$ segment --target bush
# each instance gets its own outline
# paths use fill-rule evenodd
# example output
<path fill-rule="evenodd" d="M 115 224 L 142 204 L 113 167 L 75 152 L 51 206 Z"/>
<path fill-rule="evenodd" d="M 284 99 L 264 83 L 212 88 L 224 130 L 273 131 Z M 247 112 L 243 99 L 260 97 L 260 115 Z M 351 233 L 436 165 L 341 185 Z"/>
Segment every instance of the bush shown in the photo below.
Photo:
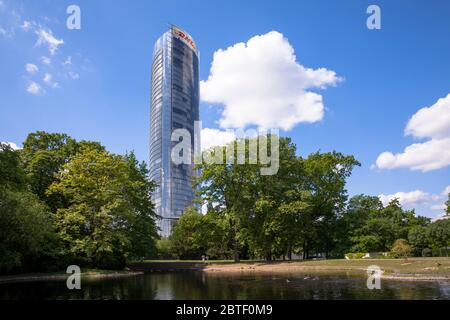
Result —
<path fill-rule="evenodd" d="M 157 258 L 160 259 L 172 259 L 175 257 L 172 253 L 172 244 L 170 240 L 170 238 L 164 237 L 156 241 L 157 253 Z"/>
<path fill-rule="evenodd" d="M 393 246 L 392 247 L 391 251 L 395 256 L 399 258 L 401 257 L 405 257 L 405 258 L 411 255 L 412 249 L 412 248 L 409 244 L 405 239 L 399 239 L 395 241 Z"/>

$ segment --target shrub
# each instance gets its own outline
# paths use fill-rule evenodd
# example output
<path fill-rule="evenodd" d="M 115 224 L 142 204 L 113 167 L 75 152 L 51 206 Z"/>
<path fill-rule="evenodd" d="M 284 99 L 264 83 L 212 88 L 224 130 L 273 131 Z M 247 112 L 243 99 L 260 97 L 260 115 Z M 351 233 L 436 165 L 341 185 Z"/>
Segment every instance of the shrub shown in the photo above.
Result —
<path fill-rule="evenodd" d="M 399 239 L 395 241 L 392 247 L 391 252 L 397 257 L 405 257 L 405 258 L 411 255 L 412 249 L 412 248 L 409 244 L 405 239 Z"/>

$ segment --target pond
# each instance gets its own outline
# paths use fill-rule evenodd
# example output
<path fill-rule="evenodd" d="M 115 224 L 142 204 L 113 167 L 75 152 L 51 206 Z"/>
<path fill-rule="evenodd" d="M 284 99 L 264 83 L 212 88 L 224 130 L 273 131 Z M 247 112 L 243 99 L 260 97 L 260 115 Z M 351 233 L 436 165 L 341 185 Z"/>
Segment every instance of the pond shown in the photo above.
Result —
<path fill-rule="evenodd" d="M 100 279 L 82 279 L 81 290 L 68 290 L 65 281 L 47 281 L 37 282 L 0 284 L 0 300 L 19 299 L 45 300 L 64 299 L 131 299 L 136 300 L 145 299 L 149 300 L 218 299 L 367 299 L 450 299 L 450 281 L 414 281 L 382 280 L 380 290 L 369 290 L 366 286 L 366 278 L 362 276 L 348 273 L 334 274 L 306 274 L 262 275 L 226 275 L 210 274 L 199 272 L 179 272 L 177 273 L 149 273 L 127 277 Z"/>

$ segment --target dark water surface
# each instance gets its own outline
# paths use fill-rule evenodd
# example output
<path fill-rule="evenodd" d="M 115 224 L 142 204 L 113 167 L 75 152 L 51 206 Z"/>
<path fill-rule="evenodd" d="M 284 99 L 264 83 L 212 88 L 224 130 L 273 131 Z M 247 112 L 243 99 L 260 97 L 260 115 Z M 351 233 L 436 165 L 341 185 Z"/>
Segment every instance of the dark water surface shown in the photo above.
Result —
<path fill-rule="evenodd" d="M 129 299 L 240 299 L 450 299 L 450 282 L 426 282 L 382 280 L 380 290 L 369 290 L 366 286 L 366 278 L 359 275 L 346 274 L 326 275 L 307 275 L 303 274 L 275 275 L 234 275 L 230 276 L 205 274 L 200 272 L 181 272 L 179 273 L 149 273 L 142 275 L 109 279 L 82 279 L 81 290 L 68 290 L 65 281 L 53 281 L 7 284 L 0 284 L 0 299 L 31 299 L 35 300 L 46 299 Z"/>

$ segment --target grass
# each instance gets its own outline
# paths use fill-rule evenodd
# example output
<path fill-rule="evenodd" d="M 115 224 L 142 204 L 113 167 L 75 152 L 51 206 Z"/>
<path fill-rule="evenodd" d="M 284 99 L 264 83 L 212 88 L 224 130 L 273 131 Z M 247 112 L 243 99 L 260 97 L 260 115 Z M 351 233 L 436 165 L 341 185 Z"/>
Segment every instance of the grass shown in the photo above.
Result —
<path fill-rule="evenodd" d="M 299 271 L 365 271 L 369 266 L 374 265 L 378 266 L 383 270 L 385 275 L 434 276 L 446 276 L 450 277 L 450 258 L 410 258 L 406 259 L 364 259 L 346 260 L 342 259 L 330 260 L 304 261 L 266 262 L 245 262 L 232 268 L 232 265 L 225 265 L 217 263 L 207 267 L 214 268 L 225 271 L 236 271 L 237 268 L 249 268 L 250 270 L 271 271 L 277 272 L 284 271 L 292 272 Z"/>
<path fill-rule="evenodd" d="M 219 272 L 241 272 L 245 271 L 256 272 L 307 272 L 318 271 L 329 272 L 352 271 L 365 272 L 369 266 L 374 265 L 378 266 L 383 270 L 385 275 L 412 276 L 441 276 L 450 277 L 450 258 L 442 257 L 437 257 L 433 258 L 419 258 L 397 259 L 357 259 L 351 260 L 339 259 L 304 261 L 275 261 L 271 262 L 252 260 L 243 261 L 236 263 L 230 260 L 211 260 L 207 261 L 195 260 L 149 260 L 141 261 L 141 263 L 176 263 L 185 262 L 206 264 L 205 270 Z"/>

